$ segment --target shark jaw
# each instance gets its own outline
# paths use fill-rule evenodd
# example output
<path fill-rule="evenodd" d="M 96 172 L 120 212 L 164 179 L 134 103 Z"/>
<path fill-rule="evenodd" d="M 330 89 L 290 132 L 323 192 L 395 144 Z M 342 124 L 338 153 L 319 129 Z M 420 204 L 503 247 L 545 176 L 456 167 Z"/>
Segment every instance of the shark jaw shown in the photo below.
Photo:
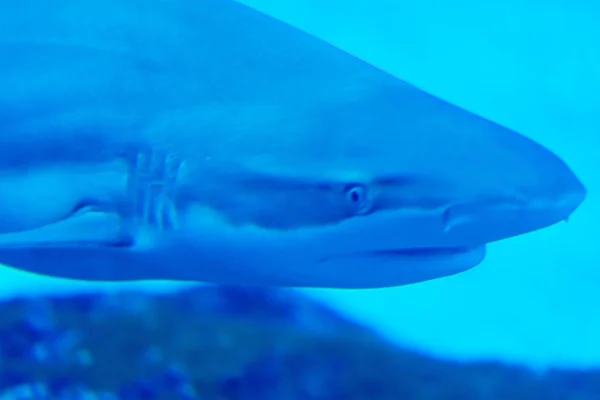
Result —
<path fill-rule="evenodd" d="M 484 259 L 485 247 L 425 248 L 393 248 L 333 255 L 317 259 L 322 249 L 319 245 L 303 253 L 299 246 L 310 245 L 303 240 L 294 243 L 278 240 L 272 235 L 258 230 L 240 232 L 236 240 L 231 240 L 231 229 L 225 236 L 217 229 L 213 231 L 216 241 L 202 242 L 191 240 L 192 233 L 176 237 L 164 232 L 127 229 L 121 217 L 114 213 L 89 210 L 38 228 L 0 235 L 0 262 L 25 271 L 62 278 L 93 281 L 170 280 L 183 281 L 204 281 L 213 283 L 230 284 L 307 287 L 367 288 L 395 286 L 414 283 L 462 272 L 475 266 Z"/>

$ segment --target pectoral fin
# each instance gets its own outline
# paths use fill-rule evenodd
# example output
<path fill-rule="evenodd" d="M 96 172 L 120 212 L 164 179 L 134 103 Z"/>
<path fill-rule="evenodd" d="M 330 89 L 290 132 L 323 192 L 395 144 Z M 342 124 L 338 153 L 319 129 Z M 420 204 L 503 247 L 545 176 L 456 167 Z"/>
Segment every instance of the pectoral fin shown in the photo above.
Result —
<path fill-rule="evenodd" d="M 121 247 L 130 246 L 133 242 L 133 235 L 126 229 L 121 216 L 116 213 L 94 210 L 87 210 L 73 214 L 62 220 L 33 229 L 9 233 L 0 235 L 0 249 L 19 248 L 64 247 Z"/>

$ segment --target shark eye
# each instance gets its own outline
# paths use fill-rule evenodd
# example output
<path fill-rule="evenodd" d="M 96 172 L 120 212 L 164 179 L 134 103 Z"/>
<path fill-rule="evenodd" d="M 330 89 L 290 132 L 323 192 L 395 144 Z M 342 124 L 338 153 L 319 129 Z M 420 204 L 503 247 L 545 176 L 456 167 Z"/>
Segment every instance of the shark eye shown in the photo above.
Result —
<path fill-rule="evenodd" d="M 349 211 L 353 214 L 357 215 L 361 215 L 365 214 L 369 212 L 372 206 L 372 202 L 370 197 L 368 191 L 367 187 L 363 185 L 351 185 L 346 188 L 345 193 L 346 201 L 346 205 Z"/>

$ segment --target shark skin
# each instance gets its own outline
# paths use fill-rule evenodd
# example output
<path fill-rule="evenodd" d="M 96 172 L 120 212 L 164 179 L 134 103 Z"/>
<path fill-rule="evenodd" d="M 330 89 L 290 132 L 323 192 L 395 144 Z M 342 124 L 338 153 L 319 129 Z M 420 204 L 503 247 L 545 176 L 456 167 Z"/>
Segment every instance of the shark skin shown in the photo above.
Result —
<path fill-rule="evenodd" d="M 89 281 L 170 280 L 252 285 L 347 288 L 372 288 L 404 285 L 447 276 L 473 268 L 485 258 L 485 244 L 544 228 L 568 218 L 585 198 L 585 188 L 562 159 L 522 135 L 441 100 L 314 37 L 241 4 L 227 0 L 89 0 L 49 2 L 24 0 L 0 4 L 0 263 L 37 274 Z"/>

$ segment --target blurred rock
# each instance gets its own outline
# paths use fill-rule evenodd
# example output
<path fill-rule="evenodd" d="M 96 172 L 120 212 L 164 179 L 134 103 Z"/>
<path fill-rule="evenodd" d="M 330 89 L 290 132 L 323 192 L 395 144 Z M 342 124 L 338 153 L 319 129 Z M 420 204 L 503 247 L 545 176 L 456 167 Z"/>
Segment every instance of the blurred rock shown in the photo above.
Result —
<path fill-rule="evenodd" d="M 0 304 L 0 400 L 39 399 L 248 400 L 351 400 L 447 399 L 451 400 L 600 399 L 600 371 L 575 371 L 553 370 L 544 375 L 534 373 L 524 368 L 496 363 L 455 363 L 438 360 L 390 345 L 373 332 L 290 290 L 256 288 L 203 286 L 173 294 L 153 295 L 131 292 L 58 298 L 16 299 Z"/>

